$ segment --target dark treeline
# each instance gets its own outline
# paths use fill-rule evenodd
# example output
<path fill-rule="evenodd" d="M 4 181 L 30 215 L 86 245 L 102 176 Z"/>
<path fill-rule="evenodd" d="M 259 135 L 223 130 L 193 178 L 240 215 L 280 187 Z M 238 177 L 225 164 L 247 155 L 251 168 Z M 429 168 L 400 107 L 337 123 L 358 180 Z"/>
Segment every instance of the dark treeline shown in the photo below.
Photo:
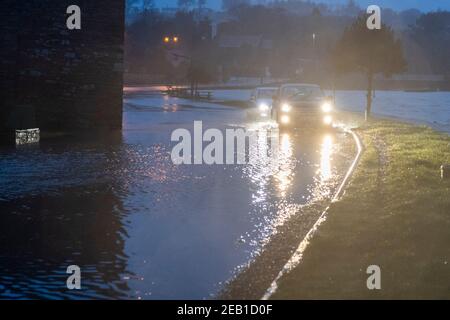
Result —
<path fill-rule="evenodd" d="M 167 12 L 153 8 L 151 0 L 140 10 L 135 7 L 133 18 L 128 20 L 126 34 L 126 69 L 128 73 L 152 75 L 173 83 L 226 81 L 231 76 L 252 77 L 294 78 L 311 79 L 328 75 L 330 70 L 331 52 L 344 31 L 363 11 L 351 1 L 346 6 L 333 9 L 303 1 L 274 2 L 265 6 L 250 6 L 244 1 L 234 1 L 229 0 L 223 2 L 227 10 L 216 12 L 204 8 L 195 1 L 189 1 L 176 12 Z M 443 11 L 423 14 L 414 9 L 398 12 L 387 9 L 382 12 L 383 23 L 393 28 L 397 36 L 402 42 L 409 73 L 450 75 L 450 12 Z M 168 44 L 163 40 L 167 37 L 171 38 Z M 174 37 L 179 40 L 175 44 Z"/>

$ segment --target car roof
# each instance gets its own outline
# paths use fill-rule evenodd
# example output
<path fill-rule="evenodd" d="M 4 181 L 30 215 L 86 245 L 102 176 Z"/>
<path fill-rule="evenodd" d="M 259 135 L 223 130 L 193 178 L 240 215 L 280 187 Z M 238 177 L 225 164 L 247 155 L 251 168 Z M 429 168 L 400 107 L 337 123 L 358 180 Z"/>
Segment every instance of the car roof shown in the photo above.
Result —
<path fill-rule="evenodd" d="M 276 90 L 279 88 L 277 87 L 259 87 L 255 88 L 255 90 Z"/>
<path fill-rule="evenodd" d="M 307 87 L 315 87 L 320 88 L 320 86 L 315 84 L 299 83 L 291 83 L 289 84 L 284 84 L 280 87 L 282 88 L 289 87 L 300 87 L 298 86 Z"/>

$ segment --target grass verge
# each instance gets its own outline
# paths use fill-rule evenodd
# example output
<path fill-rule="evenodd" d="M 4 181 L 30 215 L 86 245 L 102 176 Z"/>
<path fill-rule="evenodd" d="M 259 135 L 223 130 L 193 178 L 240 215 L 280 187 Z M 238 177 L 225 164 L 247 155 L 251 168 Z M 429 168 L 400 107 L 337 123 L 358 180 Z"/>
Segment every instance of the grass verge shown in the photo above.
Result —
<path fill-rule="evenodd" d="M 426 127 L 385 120 L 372 120 L 359 128 L 358 132 L 365 146 L 365 151 L 342 200 L 332 205 L 329 211 L 327 221 L 321 226 L 304 254 L 302 263 L 280 279 L 278 291 L 273 295 L 272 299 L 432 299 L 450 299 L 450 181 L 441 180 L 439 170 L 442 163 L 450 163 L 450 137 Z M 366 283 L 368 276 L 366 272 L 369 265 L 378 265 L 381 269 L 381 290 L 368 290 Z M 354 118 L 350 121 L 360 121 Z"/>

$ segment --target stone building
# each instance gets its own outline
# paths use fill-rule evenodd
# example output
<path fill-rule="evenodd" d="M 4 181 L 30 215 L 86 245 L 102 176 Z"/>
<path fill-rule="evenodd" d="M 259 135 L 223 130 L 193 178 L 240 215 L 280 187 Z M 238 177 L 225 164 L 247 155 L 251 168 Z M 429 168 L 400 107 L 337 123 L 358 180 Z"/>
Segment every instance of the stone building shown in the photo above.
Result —
<path fill-rule="evenodd" d="M 58 132 L 120 129 L 122 124 L 123 59 L 124 11 L 124 0 L 1 0 L 0 5 L 0 45 L 0 132 L 6 133 L 19 129 L 39 127 L 42 132 Z M 81 9 L 81 30 L 69 30 L 66 25 L 66 21 L 69 16 L 66 12 L 69 5 L 78 5 Z"/>

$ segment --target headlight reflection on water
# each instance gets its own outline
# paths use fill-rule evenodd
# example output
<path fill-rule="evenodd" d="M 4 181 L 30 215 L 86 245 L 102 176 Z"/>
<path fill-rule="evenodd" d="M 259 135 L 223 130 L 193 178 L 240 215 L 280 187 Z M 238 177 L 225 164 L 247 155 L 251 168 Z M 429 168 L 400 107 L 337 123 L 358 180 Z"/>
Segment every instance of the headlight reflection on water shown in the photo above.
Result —
<path fill-rule="evenodd" d="M 313 183 L 307 186 L 309 191 L 302 198 L 301 188 L 294 183 L 308 183 L 294 180 L 300 174 L 297 170 L 309 170 L 307 165 L 298 167 L 300 159 L 296 158 L 296 139 L 291 132 L 282 133 L 275 127 L 267 123 L 251 123 L 249 129 L 255 132 L 255 143 L 250 146 L 249 153 L 249 163 L 243 169 L 244 176 L 250 183 L 252 209 L 249 213 L 254 221 L 255 229 L 244 236 L 249 238 L 249 243 L 254 249 L 251 254 L 256 256 L 264 246 L 277 231 L 279 227 L 291 218 L 301 212 L 302 207 L 314 201 L 323 199 L 331 195 L 334 175 L 332 163 L 332 157 L 334 150 L 334 140 L 333 135 L 329 134 L 322 136 L 317 140 L 310 140 L 318 143 L 316 147 L 319 152 L 319 157 L 316 163 L 318 170 L 313 173 Z"/>
<path fill-rule="evenodd" d="M 282 115 L 281 117 L 281 121 L 283 124 L 287 124 L 291 121 L 290 120 L 289 116 L 285 115 Z"/>
<path fill-rule="evenodd" d="M 333 121 L 332 117 L 329 115 L 328 115 L 324 117 L 324 123 L 327 125 L 331 125 Z"/>
<path fill-rule="evenodd" d="M 321 107 L 323 112 L 327 113 L 331 112 L 333 108 L 331 103 L 327 102 L 326 101 L 323 105 L 322 103 L 322 107 Z"/>
<path fill-rule="evenodd" d="M 320 173 L 321 181 L 324 182 L 328 181 L 332 176 L 331 161 L 332 150 L 333 144 L 333 139 L 330 135 L 326 135 L 323 140 L 321 148 L 321 154 Z"/>
<path fill-rule="evenodd" d="M 249 165 L 245 170 L 251 180 L 259 185 L 258 195 L 253 197 L 255 201 L 260 201 L 266 198 L 262 192 L 271 179 L 273 180 L 279 193 L 277 196 L 282 198 L 286 197 L 287 192 L 292 182 L 295 166 L 297 161 L 294 156 L 292 139 L 289 134 L 285 133 L 280 136 L 279 130 L 275 127 L 271 127 L 264 123 L 260 125 L 252 127 L 256 135 L 255 140 L 257 143 L 249 148 Z"/>
<path fill-rule="evenodd" d="M 290 135 L 286 133 L 281 136 L 278 164 L 278 170 L 275 176 L 281 196 L 282 198 L 286 197 L 286 193 L 288 189 L 292 183 L 294 169 L 295 167 L 295 163 L 293 163 L 293 148 L 291 139 Z"/>
<path fill-rule="evenodd" d="M 278 127 L 265 123 L 251 124 L 249 129 L 255 132 L 254 144 L 250 146 L 249 153 L 249 161 L 248 165 L 244 167 L 243 172 L 249 181 L 252 194 L 252 209 L 250 213 L 253 217 L 255 225 L 255 229 L 250 237 L 250 245 L 256 249 L 251 255 L 256 255 L 263 246 L 268 242 L 270 238 L 276 231 L 278 226 L 283 224 L 290 217 L 299 212 L 301 205 L 295 200 L 295 195 L 291 195 L 290 190 L 292 186 L 297 164 L 297 160 L 294 155 L 293 144 L 292 137 L 288 134 L 280 134 Z"/>

